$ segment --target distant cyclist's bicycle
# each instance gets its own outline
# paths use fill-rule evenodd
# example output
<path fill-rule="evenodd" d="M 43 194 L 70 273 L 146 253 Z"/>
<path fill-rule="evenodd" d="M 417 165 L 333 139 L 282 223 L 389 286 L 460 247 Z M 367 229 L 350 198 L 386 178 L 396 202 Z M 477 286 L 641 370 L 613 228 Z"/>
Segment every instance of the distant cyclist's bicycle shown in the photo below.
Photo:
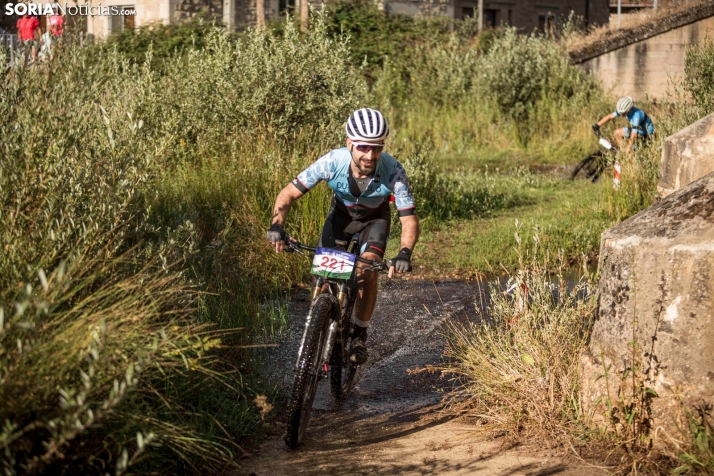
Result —
<path fill-rule="evenodd" d="M 303 254 L 302 250 L 314 253 L 312 273 L 317 276 L 312 293 L 312 302 L 308 313 L 295 367 L 295 375 L 292 393 L 288 404 L 287 427 L 285 442 L 289 448 L 296 448 L 302 441 L 310 416 L 319 381 L 329 376 L 332 398 L 342 400 L 349 394 L 355 381 L 358 366 L 349 361 L 352 329 L 352 314 L 357 294 L 356 261 L 369 265 L 361 269 L 376 271 L 387 271 L 392 263 L 368 260 L 357 256 L 359 235 L 355 235 L 350 242 L 336 240 L 337 246 L 345 250 L 351 245 L 349 252 L 338 249 L 308 247 L 286 236 L 287 251 Z M 321 288 L 327 283 L 327 293 Z"/>
<path fill-rule="evenodd" d="M 601 148 L 588 156 L 575 167 L 571 175 L 571 179 L 575 179 L 580 173 L 592 182 L 596 182 L 608 165 L 613 164 L 613 185 L 615 189 L 619 189 L 620 177 L 620 166 L 616 158 L 616 154 L 620 151 L 612 143 L 602 136 L 598 130 L 594 132 L 598 138 Z"/>

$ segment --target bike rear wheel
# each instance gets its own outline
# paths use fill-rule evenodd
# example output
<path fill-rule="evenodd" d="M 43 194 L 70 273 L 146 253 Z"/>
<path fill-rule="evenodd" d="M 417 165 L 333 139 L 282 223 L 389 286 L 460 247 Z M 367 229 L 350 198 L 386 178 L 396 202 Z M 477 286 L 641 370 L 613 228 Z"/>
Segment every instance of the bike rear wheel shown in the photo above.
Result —
<path fill-rule="evenodd" d="M 343 329 L 340 341 L 341 345 L 335 345 L 333 355 L 336 354 L 333 365 L 331 365 L 330 372 L 331 394 L 335 400 L 340 401 L 346 398 L 351 391 L 354 384 L 358 366 L 348 361 L 348 343 L 354 326 L 352 322 L 352 316 L 357 294 L 357 287 L 356 280 L 353 276 L 348 285 L 350 290 L 349 295 L 349 300 L 343 314 Z"/>
<path fill-rule="evenodd" d="M 331 386 L 331 393 L 333 398 L 338 401 L 346 398 L 351 391 L 354 384 L 358 366 L 348 362 L 343 365 L 333 365 L 330 370 Z"/>
<path fill-rule="evenodd" d="M 318 295 L 310 309 L 310 318 L 307 322 L 303 337 L 304 341 L 298 360 L 292 394 L 288 405 L 287 426 L 285 442 L 289 448 L 294 449 L 302 442 L 309 420 L 320 374 L 320 359 L 325 343 L 325 338 L 335 302 L 327 295 Z"/>

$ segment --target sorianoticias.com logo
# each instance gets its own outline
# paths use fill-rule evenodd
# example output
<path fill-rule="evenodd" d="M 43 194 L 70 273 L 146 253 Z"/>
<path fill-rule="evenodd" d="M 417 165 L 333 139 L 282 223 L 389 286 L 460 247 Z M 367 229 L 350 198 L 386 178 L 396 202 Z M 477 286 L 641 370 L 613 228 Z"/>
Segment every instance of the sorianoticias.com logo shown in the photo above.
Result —
<path fill-rule="evenodd" d="M 54 15 L 60 12 L 64 15 L 89 15 L 93 16 L 134 15 L 134 10 L 124 9 L 120 6 L 102 6 L 101 3 L 96 5 L 84 4 L 66 4 L 63 5 L 56 3 L 6 3 L 4 14 L 21 16 L 26 14 L 38 16 L 45 15 Z"/>

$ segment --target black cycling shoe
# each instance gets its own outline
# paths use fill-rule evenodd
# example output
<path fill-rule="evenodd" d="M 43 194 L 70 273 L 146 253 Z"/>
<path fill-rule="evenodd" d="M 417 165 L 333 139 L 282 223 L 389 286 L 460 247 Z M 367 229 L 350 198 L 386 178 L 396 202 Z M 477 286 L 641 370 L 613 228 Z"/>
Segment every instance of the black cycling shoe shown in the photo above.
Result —
<path fill-rule="evenodd" d="M 351 363 L 358 365 L 364 364 L 368 358 L 368 354 L 365 342 L 367 336 L 365 329 L 352 339 L 350 350 L 350 357 L 349 359 Z"/>

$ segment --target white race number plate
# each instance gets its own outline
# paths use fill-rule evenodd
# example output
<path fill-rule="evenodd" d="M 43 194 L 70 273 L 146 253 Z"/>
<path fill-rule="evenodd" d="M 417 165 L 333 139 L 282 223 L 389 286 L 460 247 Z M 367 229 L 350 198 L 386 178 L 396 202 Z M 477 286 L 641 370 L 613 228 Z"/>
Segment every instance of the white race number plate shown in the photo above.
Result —
<path fill-rule="evenodd" d="M 355 263 L 355 255 L 337 250 L 318 247 L 315 253 L 312 268 L 312 274 L 327 278 L 338 279 L 349 279 L 352 273 Z"/>
<path fill-rule="evenodd" d="M 605 148 L 609 150 L 612 150 L 613 148 L 612 144 L 606 139 L 604 138 L 600 138 L 599 141 L 600 144 Z"/>

